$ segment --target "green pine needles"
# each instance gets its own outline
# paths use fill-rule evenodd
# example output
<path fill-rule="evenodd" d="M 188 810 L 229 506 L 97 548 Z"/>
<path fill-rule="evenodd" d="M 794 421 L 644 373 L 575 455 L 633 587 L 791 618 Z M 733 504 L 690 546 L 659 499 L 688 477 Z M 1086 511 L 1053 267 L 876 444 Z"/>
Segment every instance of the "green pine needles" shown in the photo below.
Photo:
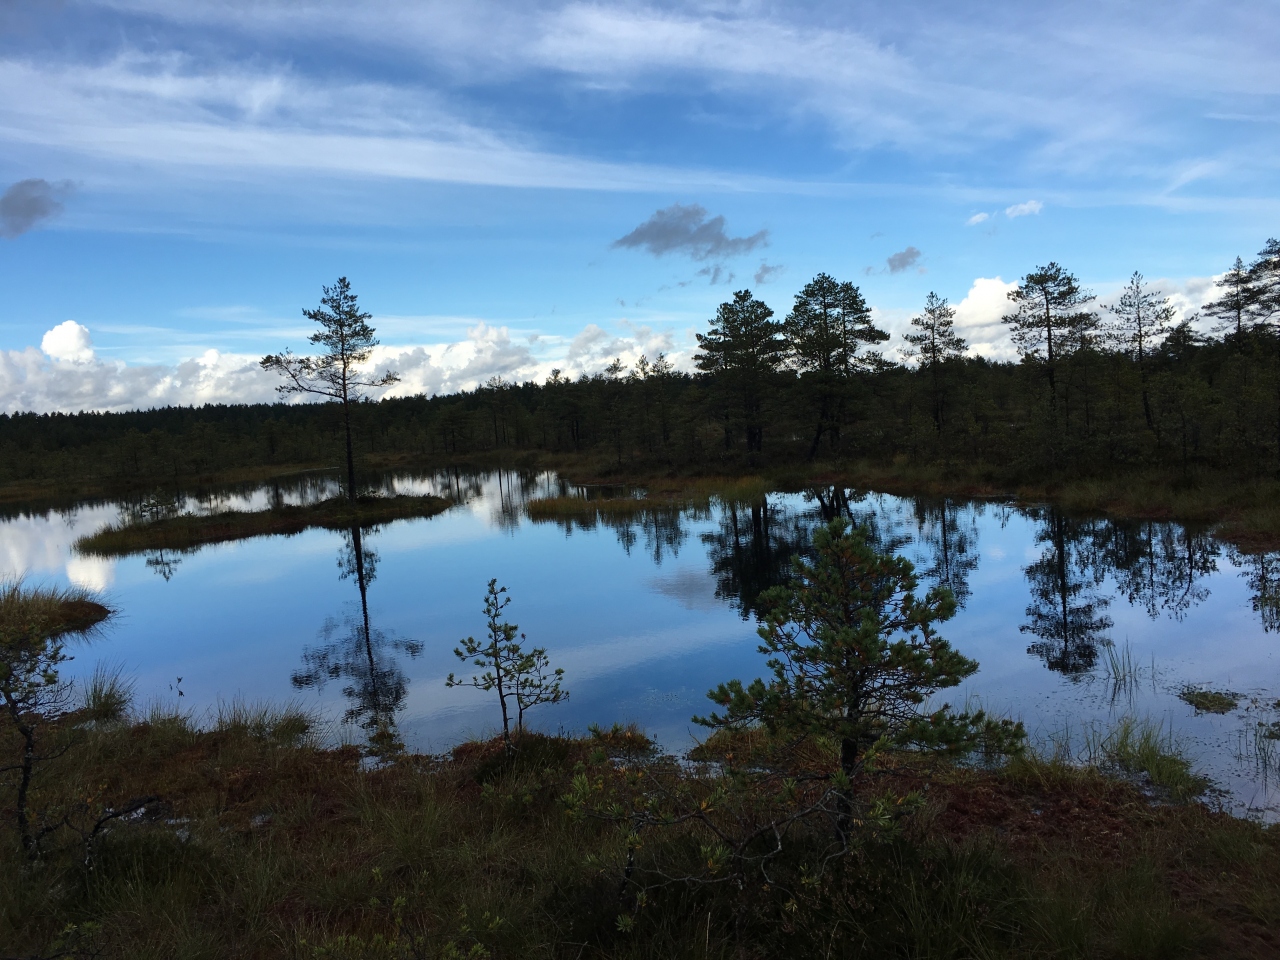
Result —
<path fill-rule="evenodd" d="M 537 705 L 559 703 L 570 695 L 561 687 L 563 668 L 552 669 L 544 647 L 536 647 L 526 652 L 521 643 L 527 639 L 516 624 L 502 620 L 503 611 L 511 601 L 506 587 L 498 587 L 496 578 L 489 581 L 484 606 L 484 613 L 487 623 L 487 637 L 482 641 L 468 636 L 454 652 L 464 663 L 468 660 L 484 671 L 467 679 L 460 679 L 451 673 L 446 680 L 446 687 L 470 686 L 485 692 L 496 691 L 501 706 L 504 748 L 509 755 L 515 750 L 511 735 L 512 705 L 514 709 L 517 736 L 524 733 L 524 712 Z"/>
<path fill-rule="evenodd" d="M 881 750 L 891 747 L 957 753 L 979 748 L 990 753 L 1015 752 L 1025 736 L 1021 723 L 991 720 L 982 711 L 955 713 L 945 704 L 935 709 L 927 705 L 932 693 L 955 686 L 978 670 L 978 664 L 955 650 L 936 630 L 935 624 L 950 618 L 957 608 L 950 589 L 937 586 L 920 597 L 912 562 L 902 557 L 878 553 L 860 530 L 839 519 L 816 531 L 813 562 L 795 557 L 792 582 L 762 594 L 761 652 L 768 654 L 773 679 L 724 683 L 707 695 L 725 712 L 694 721 L 716 728 L 762 727 L 778 738 L 816 737 L 839 746 L 839 779 L 850 785 Z"/>

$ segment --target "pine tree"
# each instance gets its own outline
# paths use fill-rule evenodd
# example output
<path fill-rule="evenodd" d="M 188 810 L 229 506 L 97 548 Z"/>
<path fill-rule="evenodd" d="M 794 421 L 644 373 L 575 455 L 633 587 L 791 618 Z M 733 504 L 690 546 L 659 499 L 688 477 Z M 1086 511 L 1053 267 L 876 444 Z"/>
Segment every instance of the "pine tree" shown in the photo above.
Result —
<path fill-rule="evenodd" d="M 469 686 L 487 692 L 496 690 L 501 708 L 504 748 L 509 756 L 515 749 L 511 734 L 511 701 L 515 706 L 516 735 L 524 734 L 523 718 L 526 711 L 536 705 L 562 702 L 570 695 L 561 686 L 564 670 L 559 668 L 552 669 L 544 648 L 523 649 L 522 641 L 526 639 L 516 624 L 502 621 L 502 612 L 510 602 L 506 587 L 498 587 L 496 578 L 489 581 L 484 607 L 488 638 L 482 641 L 468 636 L 454 652 L 461 661 L 470 661 L 485 672 L 462 681 L 450 673 L 446 681 L 446 687 Z"/>
<path fill-rule="evenodd" d="M 768 383 L 776 373 L 785 356 L 785 344 L 781 336 L 783 326 L 772 319 L 773 311 L 761 301 L 754 298 L 748 289 L 735 292 L 732 302 L 721 303 L 708 334 L 696 334 L 700 352 L 695 358 L 697 369 L 714 375 L 717 381 L 736 397 L 746 432 L 748 451 L 760 451 L 763 445 L 762 402 Z"/>
<path fill-rule="evenodd" d="M 1148 386 L 1148 360 L 1165 336 L 1176 312 L 1168 299 L 1152 291 L 1139 272 L 1135 271 L 1116 303 L 1107 307 L 1115 319 L 1106 327 L 1106 335 L 1126 356 L 1136 361 L 1141 382 L 1141 394 L 1144 415 L 1148 428 L 1155 430 Z"/>
<path fill-rule="evenodd" d="M 795 556 L 791 582 L 762 594 L 760 637 L 774 678 L 745 685 L 737 679 L 721 685 L 707 696 L 725 712 L 694 720 L 717 729 L 762 726 L 779 738 L 814 736 L 839 744 L 839 776 L 846 782 L 844 820 L 851 812 L 852 783 L 882 748 L 901 747 L 930 750 L 964 750 L 980 743 L 999 749 L 1013 749 L 1022 738 L 1022 725 L 990 721 L 983 713 L 955 714 L 947 705 L 926 710 L 926 701 L 936 690 L 954 687 L 977 670 L 978 664 L 952 648 L 937 632 L 935 624 L 950 618 L 957 608 L 951 590 L 939 586 L 918 597 L 916 576 L 910 560 L 876 551 L 860 528 L 851 530 L 842 518 L 815 531 L 812 562 Z"/>
<path fill-rule="evenodd" d="M 812 459 L 825 431 L 834 442 L 839 437 L 840 401 L 846 381 L 861 370 L 875 367 L 883 359 L 877 354 L 858 354 L 859 348 L 865 345 L 886 341 L 890 336 L 873 324 L 870 309 L 858 288 L 849 282 L 840 282 L 821 272 L 796 295 L 793 308 L 784 324 L 792 364 L 813 387 L 818 405 L 818 423 L 809 454 Z"/>
<path fill-rule="evenodd" d="M 259 363 L 263 369 L 281 374 L 287 381 L 276 389 L 281 396 L 304 394 L 323 396 L 341 403 L 345 437 L 348 498 L 353 505 L 357 498 L 351 423 L 351 405 L 363 398 L 363 389 L 390 386 L 400 380 L 393 371 L 372 377 L 361 376 L 359 370 L 370 358 L 373 347 L 378 345 L 374 329 L 367 322 L 372 316 L 360 310 L 357 299 L 345 277 L 340 277 L 335 285 L 324 287 L 320 306 L 313 310 L 303 310 L 304 316 L 320 325 L 321 329 L 308 338 L 311 344 L 324 348 L 325 352 L 315 357 L 297 357 L 287 349 L 283 353 L 264 357 Z"/>
<path fill-rule="evenodd" d="M 962 357 L 967 349 L 967 342 L 954 331 L 955 311 L 945 298 L 940 298 L 933 292 L 929 292 L 924 312 L 912 318 L 911 323 L 917 332 L 904 334 L 904 338 L 911 346 L 905 353 L 907 357 L 918 358 L 921 369 L 929 371 L 932 391 L 932 408 L 936 431 L 941 433 L 943 424 L 943 400 L 941 379 L 944 366 L 947 362 Z"/>
<path fill-rule="evenodd" d="M 1244 349 L 1244 335 L 1251 325 L 1259 310 L 1259 289 L 1253 276 L 1240 257 L 1237 257 L 1233 265 L 1214 285 L 1223 292 L 1217 299 L 1204 305 L 1203 312 L 1217 321 L 1213 330 L 1226 334 L 1227 338 L 1234 341 L 1238 349 Z"/>
<path fill-rule="evenodd" d="M 1055 263 L 1051 262 L 1025 275 L 1008 297 L 1015 305 L 1015 311 L 1001 318 L 1010 328 L 1013 341 L 1024 358 L 1044 362 L 1050 389 L 1051 410 L 1055 419 L 1057 412 L 1056 369 L 1058 362 L 1085 344 L 1098 323 L 1096 315 L 1086 308 L 1095 296 L 1079 287 L 1077 278 Z"/>

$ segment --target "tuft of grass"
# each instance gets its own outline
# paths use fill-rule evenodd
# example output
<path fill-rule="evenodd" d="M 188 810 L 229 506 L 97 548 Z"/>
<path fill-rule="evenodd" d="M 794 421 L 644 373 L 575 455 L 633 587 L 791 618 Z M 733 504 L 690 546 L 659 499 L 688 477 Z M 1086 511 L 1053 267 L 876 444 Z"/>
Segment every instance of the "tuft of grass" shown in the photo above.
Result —
<path fill-rule="evenodd" d="M 263 703 L 253 704 L 238 699 L 228 702 L 219 702 L 215 712 L 212 725 L 214 731 L 246 736 L 263 741 L 292 746 L 309 744 L 317 726 L 316 718 L 313 714 L 294 704 L 279 706 Z"/>
<path fill-rule="evenodd" d="M 1227 714 L 1236 708 L 1240 699 L 1240 695 L 1229 691 L 1216 691 L 1186 686 L 1178 692 L 1178 698 L 1194 708 L 1197 713 Z"/>
<path fill-rule="evenodd" d="M 134 696 L 134 685 L 131 680 L 125 679 L 119 666 L 99 663 L 90 677 L 80 687 L 80 714 L 88 722 L 101 725 L 117 724 L 127 720 Z"/>
<path fill-rule="evenodd" d="M 1202 795 L 1210 785 L 1210 781 L 1194 773 L 1191 762 L 1186 758 L 1175 741 L 1171 730 L 1166 730 L 1164 723 L 1124 716 L 1107 732 L 1092 731 L 1087 746 L 1090 754 L 1101 767 L 1117 770 L 1127 775 L 1144 777 L 1151 786 L 1175 801 L 1183 802 Z"/>

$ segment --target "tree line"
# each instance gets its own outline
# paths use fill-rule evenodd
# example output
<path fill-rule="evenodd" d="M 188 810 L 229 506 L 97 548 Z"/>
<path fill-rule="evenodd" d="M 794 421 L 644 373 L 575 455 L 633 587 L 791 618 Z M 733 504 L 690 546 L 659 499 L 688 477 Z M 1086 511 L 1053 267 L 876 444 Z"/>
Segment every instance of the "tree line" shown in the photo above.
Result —
<path fill-rule="evenodd" d="M 1183 479 L 1205 470 L 1263 477 L 1280 469 L 1280 242 L 1271 239 L 1250 262 L 1238 259 L 1216 282 L 1215 296 L 1198 315 L 1178 320 L 1172 301 L 1135 272 L 1114 301 L 1102 303 L 1066 268 L 1052 262 L 1025 274 L 1010 293 L 1005 323 L 1018 356 L 1015 362 L 971 356 L 948 299 L 931 292 L 897 349 L 906 362 L 891 359 L 891 335 L 877 325 L 858 286 L 821 273 L 799 291 L 784 318 L 746 289 L 721 304 L 699 341 L 692 372 L 679 371 L 661 354 L 572 379 L 556 369 L 542 382 L 510 382 L 495 377 L 476 389 L 448 395 L 363 401 L 357 391 L 338 404 L 208 406 L 132 412 L 0 416 L 0 481 L 60 479 L 178 481 L 237 467 L 374 461 L 391 456 L 439 460 L 495 452 L 538 451 L 587 455 L 612 468 L 730 469 L 800 461 L 861 459 L 982 468 L 1011 480 L 1050 480 L 1154 469 Z M 353 293 L 341 288 L 348 311 L 364 323 Z M 281 371 L 297 358 L 269 357 Z"/>

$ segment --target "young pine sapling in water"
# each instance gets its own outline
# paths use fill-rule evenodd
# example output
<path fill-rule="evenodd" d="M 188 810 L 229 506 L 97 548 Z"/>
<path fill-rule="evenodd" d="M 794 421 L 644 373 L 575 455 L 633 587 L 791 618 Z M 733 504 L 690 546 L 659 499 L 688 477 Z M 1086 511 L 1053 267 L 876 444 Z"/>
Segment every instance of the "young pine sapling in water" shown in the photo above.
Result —
<path fill-rule="evenodd" d="M 552 669 L 544 648 L 536 647 L 526 652 L 521 644 L 526 638 L 517 625 L 502 620 L 502 612 L 510 602 L 506 587 L 499 587 L 495 578 L 489 581 L 484 606 L 484 613 L 487 623 L 487 637 L 482 641 L 468 636 L 454 652 L 464 662 L 469 660 L 484 671 L 467 679 L 460 679 L 451 673 L 446 681 L 446 687 L 471 686 L 483 691 L 497 691 L 502 714 L 504 748 L 509 755 L 514 749 L 511 735 L 512 703 L 514 708 L 517 735 L 524 733 L 523 720 L 525 712 L 533 706 L 560 702 L 568 698 L 568 692 L 560 687 L 564 672 L 562 668 Z"/>

